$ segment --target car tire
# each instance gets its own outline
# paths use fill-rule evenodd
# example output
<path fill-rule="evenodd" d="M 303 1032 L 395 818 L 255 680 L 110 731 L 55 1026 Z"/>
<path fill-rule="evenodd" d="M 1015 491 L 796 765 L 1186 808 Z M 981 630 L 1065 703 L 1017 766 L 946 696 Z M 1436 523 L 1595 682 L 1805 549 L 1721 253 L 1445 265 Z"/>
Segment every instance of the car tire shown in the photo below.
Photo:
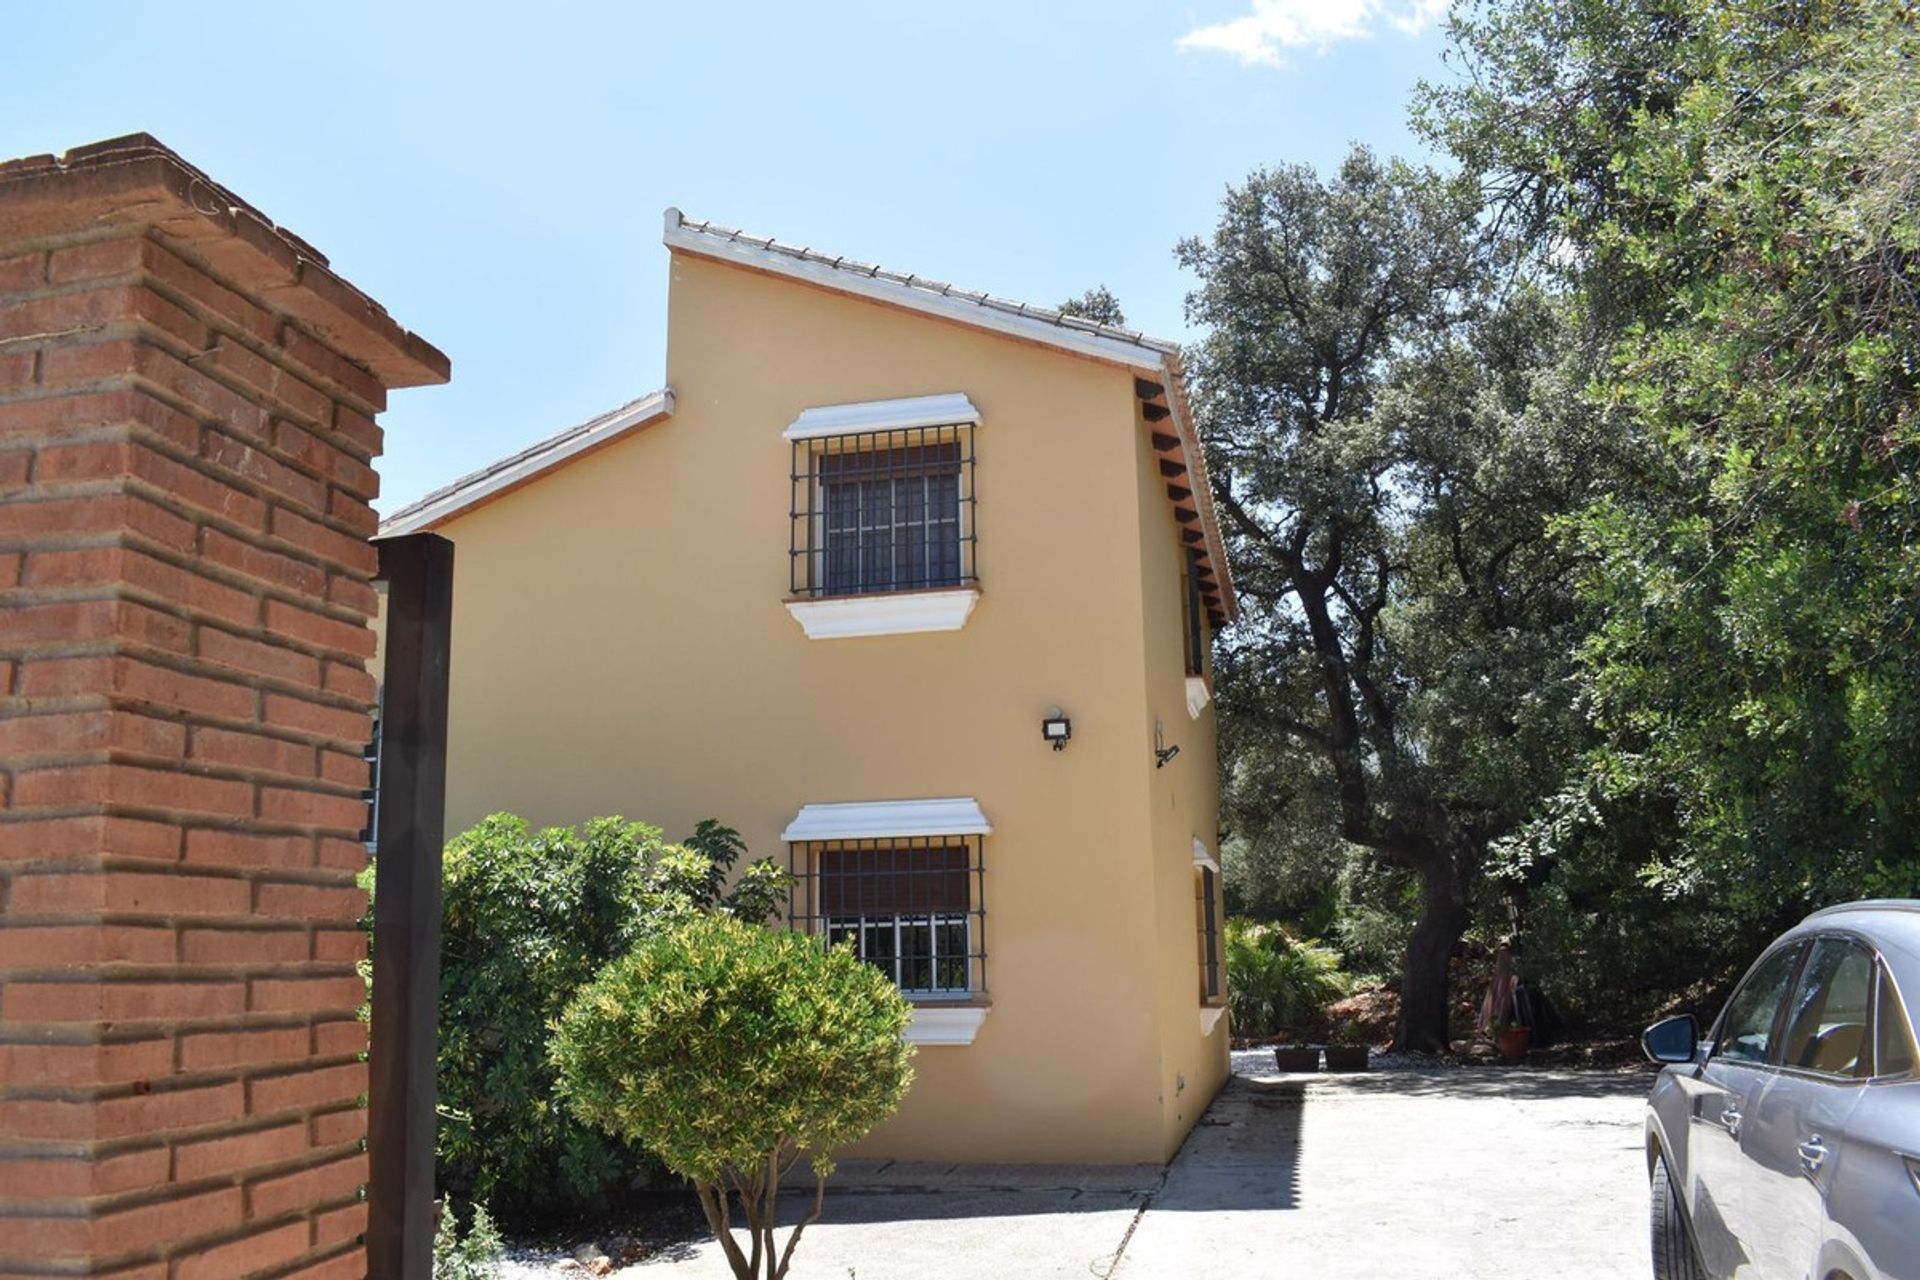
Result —
<path fill-rule="evenodd" d="M 1706 1274 L 1694 1247 L 1674 1183 L 1664 1156 L 1656 1156 L 1651 1181 L 1651 1202 L 1650 1225 L 1654 1280 L 1706 1280 Z"/>

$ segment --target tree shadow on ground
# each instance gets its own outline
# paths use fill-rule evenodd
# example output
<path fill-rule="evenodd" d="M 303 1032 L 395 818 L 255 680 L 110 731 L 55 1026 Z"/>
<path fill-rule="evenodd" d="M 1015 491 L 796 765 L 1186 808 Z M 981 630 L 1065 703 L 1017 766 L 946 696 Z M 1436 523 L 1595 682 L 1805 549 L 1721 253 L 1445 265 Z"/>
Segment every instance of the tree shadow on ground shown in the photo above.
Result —
<path fill-rule="evenodd" d="M 1276 1079 L 1355 1095 L 1447 1098 L 1453 1100 L 1542 1100 L 1644 1096 L 1652 1088 L 1654 1071 L 1607 1072 L 1536 1071 L 1521 1067 L 1435 1067 L 1332 1075 L 1287 1075 Z"/>

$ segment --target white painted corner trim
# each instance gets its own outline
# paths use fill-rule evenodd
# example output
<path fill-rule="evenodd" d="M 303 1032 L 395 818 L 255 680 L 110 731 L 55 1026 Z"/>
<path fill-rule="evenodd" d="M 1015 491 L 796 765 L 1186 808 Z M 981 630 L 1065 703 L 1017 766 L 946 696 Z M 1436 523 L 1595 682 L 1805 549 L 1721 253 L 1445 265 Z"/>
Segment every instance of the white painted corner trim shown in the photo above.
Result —
<path fill-rule="evenodd" d="M 1186 703 L 1190 718 L 1197 719 L 1209 702 L 1211 697 L 1209 685 L 1205 677 L 1195 676 L 1188 676 L 1185 683 Z"/>
<path fill-rule="evenodd" d="M 988 835 L 993 828 L 977 801 L 970 797 L 815 804 L 803 805 L 781 835 L 783 842 L 798 842 L 849 839 L 971 835 Z"/>
<path fill-rule="evenodd" d="M 916 397 L 813 407 L 805 409 L 783 432 L 783 438 L 792 441 L 853 433 L 970 424 L 976 425 L 982 420 L 979 411 L 963 392 Z"/>
<path fill-rule="evenodd" d="M 911 1021 L 902 1034 L 902 1040 L 912 1043 L 930 1045 L 967 1045 L 973 1042 L 989 1010 L 985 1005 L 940 1006 L 934 1005 L 919 1005 L 914 1007 Z"/>
<path fill-rule="evenodd" d="M 1199 837 L 1195 836 L 1192 840 L 1192 857 L 1193 865 L 1197 868 L 1205 868 L 1218 874 L 1220 870 L 1219 864 L 1206 845 Z"/>
<path fill-rule="evenodd" d="M 1204 1006 L 1199 1011 L 1199 1022 L 1201 1034 L 1206 1037 L 1212 1035 L 1215 1029 L 1227 1011 L 1225 1005 L 1219 1006 Z"/>
<path fill-rule="evenodd" d="M 958 631 L 965 625 L 981 595 L 976 587 L 919 592 L 901 592 L 861 596 L 786 601 L 787 610 L 811 640 L 869 637 L 926 632 Z"/>

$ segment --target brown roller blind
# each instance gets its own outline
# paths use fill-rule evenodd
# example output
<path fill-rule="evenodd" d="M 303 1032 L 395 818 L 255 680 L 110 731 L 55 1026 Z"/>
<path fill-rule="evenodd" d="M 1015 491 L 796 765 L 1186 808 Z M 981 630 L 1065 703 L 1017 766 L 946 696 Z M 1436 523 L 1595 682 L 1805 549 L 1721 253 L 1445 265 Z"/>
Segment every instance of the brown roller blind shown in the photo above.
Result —
<path fill-rule="evenodd" d="M 965 847 L 888 847 L 822 851 L 819 855 L 819 883 L 823 915 L 830 916 L 962 913 L 969 911 L 969 860 Z"/>

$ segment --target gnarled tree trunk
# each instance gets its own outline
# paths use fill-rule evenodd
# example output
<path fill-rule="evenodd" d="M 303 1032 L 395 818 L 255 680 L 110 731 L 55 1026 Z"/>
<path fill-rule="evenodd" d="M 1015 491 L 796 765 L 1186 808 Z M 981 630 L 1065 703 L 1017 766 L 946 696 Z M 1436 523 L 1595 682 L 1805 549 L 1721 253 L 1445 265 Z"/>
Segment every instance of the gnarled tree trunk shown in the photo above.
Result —
<path fill-rule="evenodd" d="M 1439 1054 L 1450 1050 L 1450 961 L 1469 920 L 1467 906 L 1453 859 L 1441 852 L 1421 864 L 1422 912 L 1409 939 L 1403 966 L 1400 1013 L 1393 1048 Z"/>

